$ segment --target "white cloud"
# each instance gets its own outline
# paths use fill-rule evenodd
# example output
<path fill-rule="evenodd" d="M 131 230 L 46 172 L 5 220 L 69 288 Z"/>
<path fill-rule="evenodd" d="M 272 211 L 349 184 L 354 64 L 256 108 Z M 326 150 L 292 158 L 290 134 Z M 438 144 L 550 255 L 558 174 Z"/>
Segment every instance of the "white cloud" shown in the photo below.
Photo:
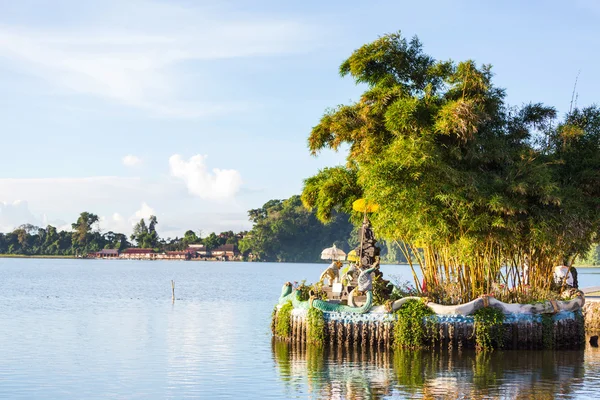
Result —
<path fill-rule="evenodd" d="M 166 176 L 155 180 L 136 178 L 110 177 L 18 179 L 0 179 L 0 232 L 7 232 L 24 223 L 29 223 L 40 226 L 52 225 L 60 229 L 70 229 L 70 225 L 84 211 L 92 212 L 100 216 L 100 228 L 103 232 L 112 231 L 130 234 L 134 224 L 151 215 L 157 215 L 159 222 L 158 230 L 161 237 L 169 237 L 182 236 L 187 229 L 200 230 L 206 233 L 246 229 L 250 226 L 245 212 L 253 206 L 243 203 L 245 197 L 241 196 L 225 206 L 222 201 L 204 201 L 194 196 L 185 195 L 188 190 L 182 181 Z M 28 201 L 16 201 L 24 198 Z M 214 173 L 208 174 L 214 178 Z"/>
<path fill-rule="evenodd" d="M 151 216 L 156 214 L 155 213 L 154 209 L 149 206 L 144 202 L 143 202 L 140 209 L 136 211 L 134 215 L 138 220 L 142 218 L 147 219 Z"/>
<path fill-rule="evenodd" d="M 99 217 L 100 227 L 101 231 L 105 232 L 110 231 L 122 233 L 129 235 L 132 231 L 133 226 L 143 218 L 147 220 L 150 216 L 156 214 L 154 209 L 145 202 L 142 202 L 141 207 L 127 219 L 118 212 L 113 213 L 110 217 L 102 216 Z"/>
<path fill-rule="evenodd" d="M 13 202 L 6 202 L 0 201 L 0 232 L 8 232 L 14 230 L 17 226 L 28 223 L 36 225 L 40 223 L 41 219 L 34 216 L 29 209 L 28 203 L 25 201 L 17 200 Z"/>
<path fill-rule="evenodd" d="M 240 174 L 237 170 L 229 169 L 223 169 L 214 168 L 212 172 L 208 171 L 205 162 L 207 155 L 196 155 L 185 161 L 180 155 L 176 154 L 169 158 L 169 162 L 171 175 L 184 181 L 190 193 L 204 199 L 218 200 L 232 198 L 239 190 L 242 183 L 242 179 Z"/>
<path fill-rule="evenodd" d="M 132 167 L 136 166 L 141 164 L 142 160 L 138 157 L 130 154 L 123 157 L 122 161 L 125 166 Z"/>
<path fill-rule="evenodd" d="M 124 219 L 120 214 L 115 212 L 112 216 L 108 217 L 102 216 L 99 217 L 99 227 L 102 232 L 106 232 L 110 231 L 127 234 L 131 232 L 131 223 Z"/>
<path fill-rule="evenodd" d="M 41 78 L 67 92 L 91 95 L 129 106 L 149 111 L 154 115 L 178 117 L 198 117 L 236 111 L 247 108 L 250 104 L 240 103 L 217 102 L 201 91 L 197 92 L 204 97 L 191 99 L 181 94 L 189 86 L 186 77 L 198 84 L 211 79 L 210 75 L 203 76 L 182 74 L 181 65 L 192 62 L 203 63 L 226 58 L 261 56 L 294 52 L 314 46 L 309 27 L 290 19 L 246 15 L 237 18 L 232 11 L 203 10 L 198 7 L 183 7 L 146 1 L 134 2 L 107 1 L 95 5 L 94 19 L 58 28 L 38 28 L 4 25 L 0 26 L 0 58 L 8 60 L 12 68 Z"/>

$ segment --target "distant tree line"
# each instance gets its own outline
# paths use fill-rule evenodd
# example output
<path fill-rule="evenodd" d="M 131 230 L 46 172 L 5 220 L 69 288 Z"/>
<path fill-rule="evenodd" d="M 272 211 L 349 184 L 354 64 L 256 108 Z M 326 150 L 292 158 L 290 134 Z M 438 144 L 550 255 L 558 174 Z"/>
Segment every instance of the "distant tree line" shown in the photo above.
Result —
<path fill-rule="evenodd" d="M 202 238 L 202 231 L 187 230 L 182 237 L 168 238 L 161 238 L 157 230 L 158 220 L 156 216 L 140 220 L 134 227 L 131 236 L 111 231 L 101 232 L 98 227 L 99 217 L 95 214 L 88 212 L 82 212 L 75 223 L 71 224 L 72 231 L 64 230 L 58 231 L 56 227 L 49 225 L 45 228 L 27 224 L 22 225 L 8 233 L 0 233 L 0 254 L 23 255 L 81 255 L 106 249 L 116 249 L 122 251 L 130 247 L 152 248 L 157 251 L 179 251 L 187 249 L 190 244 L 203 244 L 209 251 L 227 243 L 236 245 L 244 258 L 261 261 L 290 262 L 318 262 L 322 249 L 334 245 L 346 252 L 356 247 L 358 240 L 356 228 L 351 222 L 348 214 L 334 212 L 330 221 L 326 225 L 319 221 L 314 212 L 305 209 L 298 195 L 285 200 L 269 200 L 261 208 L 250 210 L 248 216 L 253 225 L 252 230 L 239 232 L 227 231 L 218 234 L 213 232 Z M 406 261 L 399 250 L 394 244 L 381 241 L 383 259 L 388 262 L 401 262 Z"/>
<path fill-rule="evenodd" d="M 146 248 L 152 248 L 157 251 L 171 251 L 184 250 L 191 244 L 203 244 L 210 250 L 224 244 L 237 244 L 239 239 L 247 232 L 235 233 L 231 230 L 217 234 L 213 232 L 203 239 L 192 230 L 188 230 L 182 238 L 160 238 L 157 229 L 158 221 L 156 216 L 150 216 L 147 221 L 142 218 L 134 227 L 133 232 L 129 237 L 125 234 L 111 231 L 101 232 L 98 227 L 99 217 L 95 214 L 88 212 L 82 212 L 75 223 L 71 224 L 72 231 L 64 230 L 58 231 L 56 227 L 49 225 L 44 228 L 29 224 L 22 225 L 8 233 L 0 233 L 0 254 L 23 255 L 84 255 L 104 249 L 117 249 L 121 251 L 134 246 Z"/>

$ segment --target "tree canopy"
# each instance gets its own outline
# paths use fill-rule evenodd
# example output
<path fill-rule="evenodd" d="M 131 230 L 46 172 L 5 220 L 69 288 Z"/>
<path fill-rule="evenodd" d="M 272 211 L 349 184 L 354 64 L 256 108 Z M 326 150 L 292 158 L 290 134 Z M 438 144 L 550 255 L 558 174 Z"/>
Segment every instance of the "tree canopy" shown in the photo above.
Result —
<path fill-rule="evenodd" d="M 353 228 L 352 224 L 348 220 L 348 215 L 334 212 L 329 218 L 329 224 L 325 225 L 320 222 L 314 214 L 304 208 L 299 196 L 295 195 L 286 200 L 271 200 L 258 209 L 250 210 L 248 214 L 254 225 L 252 229 L 239 245 L 240 251 L 251 254 L 256 258 L 266 261 L 309 262 L 318 261 L 322 250 L 335 244 L 340 248 L 348 250 L 348 239 Z"/>
<path fill-rule="evenodd" d="M 305 181 L 302 200 L 325 223 L 336 210 L 350 212 L 352 200 L 363 197 L 380 205 L 380 210 L 371 216 L 373 227 L 380 236 L 402 241 L 420 257 L 426 279 L 431 284 L 460 277 L 465 298 L 471 298 L 489 291 L 490 285 L 507 263 L 514 266 L 516 280 L 524 262 L 531 264 L 531 275 L 537 285 L 548 286 L 551 267 L 564 257 L 572 257 L 587 251 L 596 238 L 600 221 L 598 209 L 600 197 L 600 110 L 595 106 L 571 111 L 560 121 L 554 108 L 536 102 L 515 108 L 506 104 L 504 90 L 493 85 L 491 65 L 478 65 L 473 61 L 438 61 L 424 53 L 418 38 L 408 40 L 393 32 L 357 49 L 340 67 L 340 73 L 367 87 L 358 102 L 328 109 L 309 135 L 308 146 L 313 155 L 326 148 L 339 150 L 344 143 L 349 146 L 346 165 L 325 169 Z"/>

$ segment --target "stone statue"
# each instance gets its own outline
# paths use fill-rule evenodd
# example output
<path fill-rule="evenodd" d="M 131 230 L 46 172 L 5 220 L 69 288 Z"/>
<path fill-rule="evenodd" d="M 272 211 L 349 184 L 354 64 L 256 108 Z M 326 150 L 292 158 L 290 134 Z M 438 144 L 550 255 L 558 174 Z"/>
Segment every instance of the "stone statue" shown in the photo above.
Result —
<path fill-rule="evenodd" d="M 379 257 L 380 251 L 379 247 L 376 246 L 376 240 L 369 221 L 365 214 L 361 229 L 359 231 L 359 239 L 361 240 L 361 244 L 355 249 L 356 253 L 359 257 L 360 269 L 369 268 L 374 265 L 374 264 Z"/>
<path fill-rule="evenodd" d="M 341 280 L 342 282 L 346 281 L 346 284 L 350 284 L 360 272 L 359 270 L 353 262 L 349 267 L 347 271 L 342 275 Z"/>
<path fill-rule="evenodd" d="M 373 279 L 371 275 L 374 270 L 377 269 L 373 267 L 368 269 L 362 270 L 358 278 L 358 290 L 362 292 L 369 291 L 373 290 L 372 289 L 372 283 Z"/>
<path fill-rule="evenodd" d="M 335 281 L 338 280 L 339 282 L 339 271 L 342 264 L 340 261 L 333 261 L 330 265 L 321 275 L 319 280 L 322 284 L 324 280 L 324 279 L 328 279 L 328 286 L 332 286 Z"/>

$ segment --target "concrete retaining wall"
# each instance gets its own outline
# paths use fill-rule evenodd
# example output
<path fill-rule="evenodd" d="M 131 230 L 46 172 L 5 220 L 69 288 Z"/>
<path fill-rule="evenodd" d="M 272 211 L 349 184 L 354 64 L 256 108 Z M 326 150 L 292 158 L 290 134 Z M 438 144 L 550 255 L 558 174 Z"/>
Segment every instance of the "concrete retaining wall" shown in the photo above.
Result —
<path fill-rule="evenodd" d="M 562 311 L 552 315 L 550 320 L 544 323 L 541 315 L 513 314 L 507 315 L 502 330 L 505 349 L 539 349 L 543 348 L 572 349 L 584 348 L 585 342 L 584 320 L 581 311 Z M 394 342 L 394 328 L 396 315 L 388 313 L 374 313 L 356 314 L 329 312 L 324 312 L 325 326 L 325 340 L 329 345 L 354 347 L 393 348 Z M 429 331 L 426 345 L 449 348 L 475 347 L 474 320 L 472 316 L 443 316 L 435 315 L 426 325 Z M 279 338 L 296 342 L 307 342 L 306 310 L 294 309 L 291 316 L 291 334 L 289 338 Z M 276 312 L 274 319 L 278 318 Z M 600 316 L 600 312 L 594 315 Z"/>

